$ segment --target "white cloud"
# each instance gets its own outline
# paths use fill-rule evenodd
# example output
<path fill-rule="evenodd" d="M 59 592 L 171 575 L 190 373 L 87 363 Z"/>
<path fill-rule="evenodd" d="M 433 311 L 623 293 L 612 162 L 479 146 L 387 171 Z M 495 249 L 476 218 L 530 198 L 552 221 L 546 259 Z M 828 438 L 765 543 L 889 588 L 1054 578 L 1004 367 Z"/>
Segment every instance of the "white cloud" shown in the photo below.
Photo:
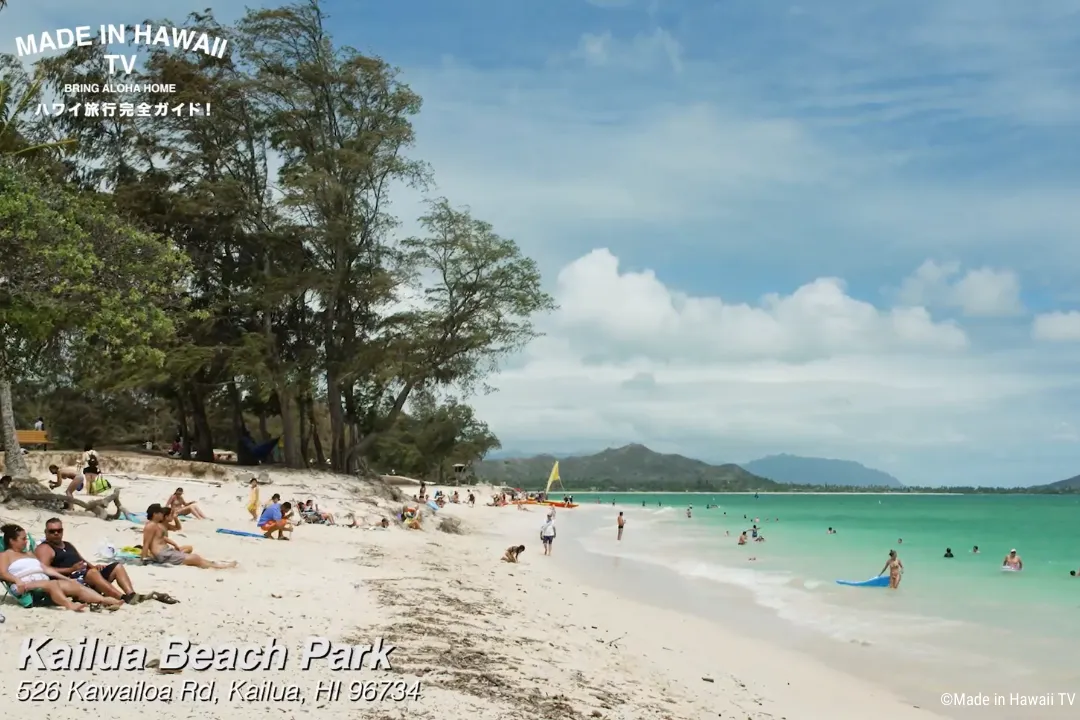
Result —
<path fill-rule="evenodd" d="M 1020 282 L 1015 272 L 984 267 L 970 270 L 961 276 L 961 266 L 959 262 L 939 263 L 928 259 L 910 276 L 903 281 L 898 293 L 898 300 L 905 305 L 956 308 L 969 317 L 1007 317 L 1022 314 L 1024 309 L 1020 296 Z"/>
<path fill-rule="evenodd" d="M 924 308 L 907 307 L 884 311 L 847 295 L 843 281 L 835 278 L 820 278 L 802 286 L 789 295 L 767 294 L 757 306 L 725 302 L 721 297 L 692 297 L 669 289 L 651 272 L 620 272 L 618 259 L 608 250 L 595 250 L 567 265 L 558 275 L 557 290 L 560 306 L 555 321 L 560 330 L 580 339 L 583 348 L 595 342 L 598 335 L 618 347 L 620 353 L 642 353 L 655 358 L 695 356 L 707 360 L 738 358 L 783 358 L 804 359 L 890 350 L 928 349 L 951 351 L 965 348 L 967 339 L 963 331 L 953 323 L 935 323 Z"/>
<path fill-rule="evenodd" d="M 672 34 L 663 28 L 657 28 L 650 33 L 637 35 L 627 42 L 620 41 L 610 31 L 600 34 L 586 33 L 582 35 L 574 56 L 595 67 L 617 67 L 626 69 L 647 70 L 665 66 L 677 73 L 682 71 L 682 47 Z"/>
<path fill-rule="evenodd" d="M 866 453 L 901 454 L 1013 441 L 1018 433 L 1029 431 L 1031 418 L 1018 411 L 1033 397 L 1068 380 L 1021 371 L 1013 359 L 970 355 L 963 330 L 951 322 L 935 322 L 926 308 L 881 309 L 847 294 L 842 280 L 818 278 L 786 294 L 769 294 L 757 304 L 728 303 L 719 297 L 693 297 L 669 287 L 652 271 L 626 271 L 608 250 L 595 250 L 563 267 L 554 290 L 560 309 L 544 326 L 548 334 L 531 345 L 521 362 L 493 379 L 500 392 L 475 400 L 484 417 L 517 448 L 525 437 L 539 449 L 588 449 L 635 441 L 671 448 L 697 447 L 699 454 L 731 460 L 784 450 L 819 455 L 834 447 L 844 456 L 866 459 Z M 1042 436 L 1052 435 L 1060 418 L 1054 417 Z"/>
<path fill-rule="evenodd" d="M 1035 317 L 1032 327 L 1032 335 L 1035 340 L 1058 342 L 1073 342 L 1080 341 L 1080 311 L 1071 311 L 1063 312 L 1059 311 L 1039 315 Z"/>

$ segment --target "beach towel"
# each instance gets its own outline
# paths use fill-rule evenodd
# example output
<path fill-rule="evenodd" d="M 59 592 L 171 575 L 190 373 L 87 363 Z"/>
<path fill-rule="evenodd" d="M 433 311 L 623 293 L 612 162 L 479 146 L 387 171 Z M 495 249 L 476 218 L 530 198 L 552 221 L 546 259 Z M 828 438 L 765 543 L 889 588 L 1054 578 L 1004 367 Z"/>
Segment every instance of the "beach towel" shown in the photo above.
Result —
<path fill-rule="evenodd" d="M 244 537 L 250 537 L 254 538 L 265 539 L 265 535 L 258 533 L 234 530 L 223 528 L 218 528 L 216 532 L 222 534 Z"/>

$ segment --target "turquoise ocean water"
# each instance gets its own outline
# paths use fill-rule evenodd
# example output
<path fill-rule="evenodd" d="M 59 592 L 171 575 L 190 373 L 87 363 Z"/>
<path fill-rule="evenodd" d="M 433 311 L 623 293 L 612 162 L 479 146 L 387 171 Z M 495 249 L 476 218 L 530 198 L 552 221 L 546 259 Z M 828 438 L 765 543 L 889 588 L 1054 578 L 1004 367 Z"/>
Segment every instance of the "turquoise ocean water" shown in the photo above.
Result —
<path fill-rule="evenodd" d="M 1080 496 L 974 495 L 808 494 L 597 494 L 575 493 L 575 501 L 581 503 L 580 544 L 592 555 L 630 562 L 690 581 L 680 592 L 715 589 L 749 594 L 756 604 L 792 627 L 844 643 L 887 647 L 915 658 L 935 658 L 967 678 L 989 671 L 1050 682 L 1080 677 L 1072 660 L 1080 635 L 1080 580 L 1068 574 L 1080 568 Z M 899 591 L 837 586 L 835 579 L 864 580 L 880 572 L 890 548 L 898 551 L 906 571 Z M 1015 547 L 1025 562 L 1022 573 L 1001 572 L 1003 556 Z M 736 546 L 737 535 L 756 523 L 767 541 Z M 623 542 L 614 541 L 615 516 L 621 509 L 628 519 Z M 712 606 L 718 616 L 729 612 L 721 601 Z M 955 558 L 942 557 L 950 547 Z"/>

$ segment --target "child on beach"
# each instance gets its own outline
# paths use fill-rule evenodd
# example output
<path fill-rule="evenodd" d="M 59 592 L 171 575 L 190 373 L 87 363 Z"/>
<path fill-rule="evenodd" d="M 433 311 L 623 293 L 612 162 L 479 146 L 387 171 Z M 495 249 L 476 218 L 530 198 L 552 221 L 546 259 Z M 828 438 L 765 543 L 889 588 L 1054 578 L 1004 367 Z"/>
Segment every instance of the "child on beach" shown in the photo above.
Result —
<path fill-rule="evenodd" d="M 517 563 L 519 555 L 525 551 L 525 545 L 520 545 L 518 546 L 511 546 L 506 550 L 502 559 L 504 562 Z"/>
<path fill-rule="evenodd" d="M 253 521 L 257 520 L 259 515 L 259 492 L 258 481 L 256 477 L 252 477 L 249 482 L 250 491 L 249 496 L 249 500 L 246 508 Z"/>

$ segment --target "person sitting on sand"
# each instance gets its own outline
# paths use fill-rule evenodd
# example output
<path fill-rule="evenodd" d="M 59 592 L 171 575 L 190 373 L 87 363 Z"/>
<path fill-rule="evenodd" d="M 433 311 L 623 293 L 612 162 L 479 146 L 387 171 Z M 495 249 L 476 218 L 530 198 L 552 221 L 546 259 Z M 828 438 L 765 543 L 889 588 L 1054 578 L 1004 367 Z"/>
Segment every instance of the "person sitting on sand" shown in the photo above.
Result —
<path fill-rule="evenodd" d="M 306 521 L 310 522 L 323 523 L 331 525 L 336 525 L 336 521 L 331 513 L 320 511 L 311 498 L 305 503 L 300 503 L 301 507 L 298 508 L 302 518 Z"/>
<path fill-rule="evenodd" d="M 517 563 L 520 555 L 525 549 L 525 545 L 520 545 L 518 546 L 511 546 L 506 550 L 502 559 L 504 562 Z"/>
<path fill-rule="evenodd" d="M 146 512 L 147 522 L 143 529 L 142 550 L 142 559 L 151 559 L 155 562 L 166 565 L 182 565 L 206 569 L 227 569 L 237 567 L 236 562 L 211 561 L 194 554 L 192 546 L 180 546 L 168 537 L 168 532 L 163 522 L 166 509 L 156 503 L 149 506 Z"/>
<path fill-rule="evenodd" d="M 460 498 L 459 493 L 456 489 L 452 495 L 451 502 L 454 504 L 459 504 L 460 502 Z"/>
<path fill-rule="evenodd" d="M 191 515 L 197 519 L 207 519 L 198 507 L 196 502 L 187 502 L 183 496 L 183 487 L 178 487 L 173 494 L 168 499 L 165 506 L 172 510 L 172 514 L 178 517 Z"/>
<path fill-rule="evenodd" d="M 163 514 L 162 523 L 168 531 L 180 532 L 183 528 L 180 520 L 171 509 L 167 507 L 163 507 Z"/>
<path fill-rule="evenodd" d="M 399 516 L 403 524 L 410 529 L 422 529 L 421 524 L 421 519 L 418 507 L 414 507 L 404 506 Z"/>
<path fill-rule="evenodd" d="M 1018 572 L 1023 569 L 1023 562 L 1021 557 L 1017 553 L 1016 549 L 1011 549 L 1010 553 L 1006 555 L 1003 561 L 1003 567 L 1007 567 Z"/>
<path fill-rule="evenodd" d="M 252 477 L 249 482 L 249 486 L 250 490 L 248 503 L 246 509 L 250 515 L 252 520 L 255 521 L 258 519 L 259 511 L 259 492 L 258 480 L 256 477 Z"/>
<path fill-rule="evenodd" d="M 26 532 L 21 526 L 9 524 L 0 527 L 4 549 L 0 554 L 0 580 L 8 584 L 11 594 L 17 599 L 28 593 L 34 594 L 38 591 L 43 594 L 55 605 L 74 611 L 86 611 L 86 603 L 97 609 L 104 607 L 114 611 L 123 604 L 119 600 L 102 596 L 94 590 L 66 577 L 55 569 L 44 566 L 36 556 L 28 551 L 29 540 Z"/>
<path fill-rule="evenodd" d="M 283 535 L 286 531 L 290 532 L 294 529 L 287 519 L 286 515 L 291 509 L 291 503 L 286 502 L 282 504 L 273 502 L 264 509 L 257 522 L 259 527 L 264 533 L 264 537 L 270 538 L 276 530 L 278 540 L 289 540 Z"/>
<path fill-rule="evenodd" d="M 55 569 L 62 575 L 91 588 L 101 594 L 131 604 L 140 598 L 135 592 L 131 581 L 123 565 L 117 562 L 104 565 L 91 565 L 81 555 L 74 545 L 64 540 L 64 529 L 62 521 L 58 518 L 48 518 L 45 524 L 45 542 L 38 545 L 34 553 L 43 566 Z"/>

